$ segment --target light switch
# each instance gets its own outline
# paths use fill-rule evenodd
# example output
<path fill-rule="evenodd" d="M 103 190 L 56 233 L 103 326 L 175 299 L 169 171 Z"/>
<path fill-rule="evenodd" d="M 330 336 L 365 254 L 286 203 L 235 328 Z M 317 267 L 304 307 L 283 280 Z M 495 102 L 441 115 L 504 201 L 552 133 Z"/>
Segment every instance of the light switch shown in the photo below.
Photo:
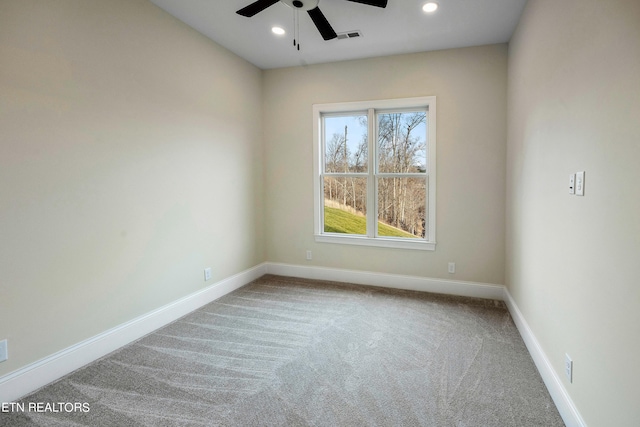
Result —
<path fill-rule="evenodd" d="M 575 188 L 576 195 L 580 196 L 584 196 L 584 188 L 585 172 L 581 171 L 576 173 Z"/>

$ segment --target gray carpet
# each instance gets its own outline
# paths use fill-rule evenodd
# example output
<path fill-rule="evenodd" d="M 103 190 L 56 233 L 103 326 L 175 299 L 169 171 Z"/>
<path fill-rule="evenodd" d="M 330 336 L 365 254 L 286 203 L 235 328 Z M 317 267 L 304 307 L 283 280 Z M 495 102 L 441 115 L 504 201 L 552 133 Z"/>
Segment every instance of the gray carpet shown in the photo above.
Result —
<path fill-rule="evenodd" d="M 90 412 L 0 413 L 0 425 L 85 426 L 505 426 L 564 426 L 562 421 L 503 302 L 268 276 L 264 277 L 103 358 L 26 397 L 22 402 L 88 402 Z"/>

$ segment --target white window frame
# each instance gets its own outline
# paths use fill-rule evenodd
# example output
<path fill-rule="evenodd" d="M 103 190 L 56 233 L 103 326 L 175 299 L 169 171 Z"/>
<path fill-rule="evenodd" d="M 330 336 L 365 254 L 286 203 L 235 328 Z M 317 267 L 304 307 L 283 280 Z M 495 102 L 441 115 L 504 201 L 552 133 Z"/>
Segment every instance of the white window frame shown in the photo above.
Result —
<path fill-rule="evenodd" d="M 436 96 L 424 97 L 322 104 L 313 104 L 313 159 L 314 193 L 314 234 L 316 243 L 333 243 L 406 249 L 435 250 L 436 242 Z M 428 212 L 428 232 L 426 239 L 418 238 L 414 239 L 377 236 L 377 191 L 375 179 L 376 175 L 377 126 L 376 112 L 387 110 L 411 110 L 414 109 L 423 109 L 427 111 L 427 152 L 427 179 L 428 203 L 426 212 Z M 324 160 L 323 143 L 323 116 L 346 113 L 366 113 L 368 117 L 368 140 L 369 158 L 367 178 L 367 236 L 324 232 L 324 217 L 323 164 Z"/>

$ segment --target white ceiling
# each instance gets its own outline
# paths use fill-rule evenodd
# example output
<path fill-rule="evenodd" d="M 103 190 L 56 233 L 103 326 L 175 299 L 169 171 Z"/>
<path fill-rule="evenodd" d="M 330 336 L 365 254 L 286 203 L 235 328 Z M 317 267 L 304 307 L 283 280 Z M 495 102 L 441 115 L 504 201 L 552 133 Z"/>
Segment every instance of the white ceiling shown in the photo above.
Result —
<path fill-rule="evenodd" d="M 344 0 L 320 0 L 319 7 L 337 33 L 360 29 L 362 38 L 324 41 L 306 12 L 300 14 L 300 33 L 301 49 L 299 53 L 293 46 L 293 10 L 281 2 L 270 7 L 249 19 L 234 13 L 255 0 L 150 0 L 155 4 L 219 44 L 262 69 L 267 69 L 389 55 L 509 42 L 527 0 L 435 0 L 440 6 L 435 13 L 427 14 L 422 11 L 422 5 L 428 0 L 389 0 L 385 9 Z M 276 24 L 288 32 L 283 36 L 276 36 L 270 30 Z"/>

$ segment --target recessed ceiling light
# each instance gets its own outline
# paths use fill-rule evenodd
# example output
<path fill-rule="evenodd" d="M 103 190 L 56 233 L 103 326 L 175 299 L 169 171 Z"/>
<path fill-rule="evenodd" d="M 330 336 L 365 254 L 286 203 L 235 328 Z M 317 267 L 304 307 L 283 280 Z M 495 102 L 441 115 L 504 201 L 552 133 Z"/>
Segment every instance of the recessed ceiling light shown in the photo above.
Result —
<path fill-rule="evenodd" d="M 277 35 L 283 35 L 285 34 L 285 30 L 284 29 L 280 27 L 275 26 L 273 27 L 272 28 L 272 32 Z"/>
<path fill-rule="evenodd" d="M 427 2 L 429 3 L 424 4 L 423 8 L 422 8 L 424 12 L 429 13 L 431 13 L 437 10 L 438 8 L 438 4 L 434 2 Z"/>

